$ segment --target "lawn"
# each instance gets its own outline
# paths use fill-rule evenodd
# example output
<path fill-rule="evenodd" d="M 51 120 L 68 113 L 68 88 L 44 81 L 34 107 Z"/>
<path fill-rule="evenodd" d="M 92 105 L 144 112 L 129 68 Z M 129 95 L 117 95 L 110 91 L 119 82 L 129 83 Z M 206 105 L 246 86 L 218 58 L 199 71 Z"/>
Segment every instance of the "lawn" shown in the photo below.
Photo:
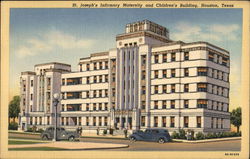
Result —
<path fill-rule="evenodd" d="M 33 141 L 23 141 L 13 140 L 9 140 L 8 143 L 10 145 L 14 145 L 27 144 L 33 144 L 42 143 L 44 142 L 40 142 L 38 141 L 39 142 Z"/>

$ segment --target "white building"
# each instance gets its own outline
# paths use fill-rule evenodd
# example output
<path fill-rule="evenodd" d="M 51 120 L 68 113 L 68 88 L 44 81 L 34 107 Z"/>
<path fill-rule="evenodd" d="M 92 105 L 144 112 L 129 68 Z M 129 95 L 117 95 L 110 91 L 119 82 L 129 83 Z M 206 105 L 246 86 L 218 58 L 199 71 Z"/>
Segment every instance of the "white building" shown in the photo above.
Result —
<path fill-rule="evenodd" d="M 143 129 L 151 127 L 162 127 L 174 131 L 181 129 L 191 129 L 197 132 L 221 132 L 230 130 L 229 95 L 229 52 L 223 49 L 206 42 L 201 42 L 185 43 L 181 41 L 173 41 L 169 39 L 169 31 L 164 27 L 147 20 L 133 23 L 126 25 L 125 33 L 116 36 L 116 48 L 105 52 L 91 54 L 90 57 L 80 59 L 78 66 L 78 72 L 63 73 L 61 76 L 61 94 L 62 94 L 60 118 L 60 124 L 67 128 L 72 128 L 83 127 L 83 130 L 91 130 L 112 128 L 121 129 L 125 128 L 130 130 Z"/>

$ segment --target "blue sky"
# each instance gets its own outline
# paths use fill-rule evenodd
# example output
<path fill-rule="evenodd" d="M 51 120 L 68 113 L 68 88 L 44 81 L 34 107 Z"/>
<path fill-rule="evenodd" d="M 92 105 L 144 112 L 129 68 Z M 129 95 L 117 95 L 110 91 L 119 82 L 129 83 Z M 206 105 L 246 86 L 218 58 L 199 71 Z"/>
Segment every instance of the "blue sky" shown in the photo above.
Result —
<path fill-rule="evenodd" d="M 230 51 L 231 63 L 231 75 L 230 77 L 231 83 L 230 87 L 231 91 L 231 103 L 235 105 L 240 99 L 232 98 L 240 93 L 240 87 L 239 89 L 240 80 L 241 50 L 242 24 L 242 9 L 49 9 L 39 8 L 37 9 L 11 9 L 10 20 L 10 97 L 18 93 L 20 72 L 30 70 L 32 71 L 35 64 L 55 61 L 71 64 L 73 71 L 75 71 L 79 58 L 88 56 L 90 53 L 106 51 L 115 47 L 115 35 L 125 32 L 125 25 L 132 22 L 147 19 L 155 22 L 168 28 L 170 32 L 170 38 L 173 40 L 181 40 L 185 42 L 202 41 L 206 41 Z"/>

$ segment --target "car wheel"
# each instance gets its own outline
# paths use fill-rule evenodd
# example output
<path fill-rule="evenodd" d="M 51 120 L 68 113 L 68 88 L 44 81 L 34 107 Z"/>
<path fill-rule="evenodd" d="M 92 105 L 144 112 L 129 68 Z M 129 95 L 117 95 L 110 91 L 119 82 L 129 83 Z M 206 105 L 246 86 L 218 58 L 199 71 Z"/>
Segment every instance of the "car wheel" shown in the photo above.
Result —
<path fill-rule="evenodd" d="M 43 135 L 42 138 L 42 140 L 48 140 L 48 136 L 47 135 Z"/>
<path fill-rule="evenodd" d="M 71 136 L 67 139 L 70 141 L 75 141 L 75 140 L 74 136 Z"/>
<path fill-rule="evenodd" d="M 158 141 L 158 143 L 162 143 L 161 144 L 165 143 L 165 142 L 164 138 L 160 138 Z"/>
<path fill-rule="evenodd" d="M 130 137 L 130 141 L 133 142 L 137 141 L 136 140 L 136 138 L 134 137 Z"/>

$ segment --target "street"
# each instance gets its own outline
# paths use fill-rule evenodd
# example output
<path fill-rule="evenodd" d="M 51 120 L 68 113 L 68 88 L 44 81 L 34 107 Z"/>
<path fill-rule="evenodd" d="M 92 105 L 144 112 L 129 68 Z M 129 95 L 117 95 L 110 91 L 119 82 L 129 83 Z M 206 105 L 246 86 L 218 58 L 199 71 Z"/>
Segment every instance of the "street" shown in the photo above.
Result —
<path fill-rule="evenodd" d="M 81 137 L 80 142 L 86 142 L 107 143 L 126 144 L 130 146 L 128 148 L 110 149 L 105 149 L 100 151 L 240 151 L 241 144 L 241 140 L 220 141 L 216 142 L 200 143 L 190 143 L 172 142 L 161 144 L 154 142 L 142 142 L 144 141 L 130 142 L 129 140 L 119 139 L 96 138 L 95 138 L 82 138 Z M 39 135 L 35 135 L 19 134 L 9 133 L 9 137 L 14 138 L 23 138 L 36 139 L 40 139 Z"/>

